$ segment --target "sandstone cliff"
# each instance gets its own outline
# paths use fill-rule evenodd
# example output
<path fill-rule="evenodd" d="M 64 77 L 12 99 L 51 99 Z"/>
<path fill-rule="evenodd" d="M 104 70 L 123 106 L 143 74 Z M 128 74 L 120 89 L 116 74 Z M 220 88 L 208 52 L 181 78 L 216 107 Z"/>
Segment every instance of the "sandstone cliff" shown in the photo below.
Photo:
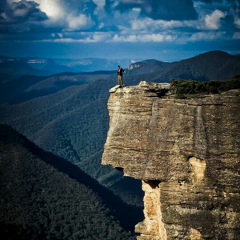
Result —
<path fill-rule="evenodd" d="M 160 98 L 152 86 L 147 84 L 127 87 L 118 89 L 110 95 L 108 106 L 110 118 L 110 124 L 101 164 L 111 166 L 123 171 L 125 175 L 142 181 L 142 188 L 145 193 L 144 200 L 144 221 L 136 225 L 135 230 L 139 235 L 138 240 L 191 239 L 239 239 L 240 233 L 240 119 L 240 90 L 233 90 L 220 94 L 185 100 L 165 98 Z"/>

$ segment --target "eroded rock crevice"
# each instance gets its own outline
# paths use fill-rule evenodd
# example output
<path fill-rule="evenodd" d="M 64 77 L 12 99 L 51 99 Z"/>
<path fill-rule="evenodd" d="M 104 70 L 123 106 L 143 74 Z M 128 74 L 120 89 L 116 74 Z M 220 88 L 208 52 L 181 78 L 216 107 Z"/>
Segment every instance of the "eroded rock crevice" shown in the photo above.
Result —
<path fill-rule="evenodd" d="M 142 188 L 145 194 L 143 201 L 144 201 L 144 216 L 145 218 L 143 222 L 139 223 L 135 226 L 135 232 L 141 234 L 138 238 L 138 240 L 163 240 L 167 239 L 167 235 L 166 230 L 164 224 L 162 220 L 162 214 L 161 210 L 160 193 L 159 188 L 160 182 L 156 181 L 142 181 Z"/>

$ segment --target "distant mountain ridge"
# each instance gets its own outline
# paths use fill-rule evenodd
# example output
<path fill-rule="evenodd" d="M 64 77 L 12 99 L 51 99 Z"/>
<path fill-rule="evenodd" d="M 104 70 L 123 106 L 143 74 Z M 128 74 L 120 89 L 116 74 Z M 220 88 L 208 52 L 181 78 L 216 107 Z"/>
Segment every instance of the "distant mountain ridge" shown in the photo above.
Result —
<path fill-rule="evenodd" d="M 144 61 L 132 64 L 129 66 L 129 70 L 133 72 L 132 74 L 138 74 L 139 72 L 145 75 L 147 79 L 151 79 L 151 81 L 156 82 L 169 82 L 174 79 L 178 78 L 187 80 L 190 79 L 194 80 L 203 81 L 217 80 L 224 81 L 228 80 L 235 75 L 240 74 L 240 55 L 231 55 L 225 52 L 219 51 L 210 51 L 212 52 L 207 52 L 188 59 L 183 60 L 171 63 L 166 63 L 158 61 Z M 154 69 L 154 71 L 151 70 Z"/>
<path fill-rule="evenodd" d="M 147 59 L 142 61 L 131 63 L 131 59 L 113 60 L 92 58 L 80 59 L 64 59 L 54 58 L 50 59 L 44 58 L 20 58 L 0 57 L 0 73 L 6 81 L 5 73 L 9 78 L 13 77 L 16 78 L 25 75 L 48 76 L 65 72 L 73 73 L 103 71 L 112 71 L 117 68 L 117 65 L 121 65 L 124 69 L 133 70 L 138 74 L 142 74 L 146 73 L 155 75 L 155 77 L 149 76 L 156 81 L 169 81 L 176 77 L 189 78 L 195 78 L 195 80 L 206 81 L 217 79 L 222 80 L 226 80 L 235 75 L 240 63 L 240 55 L 231 55 L 222 51 L 210 51 L 187 59 L 169 63 L 153 59 Z"/>
<path fill-rule="evenodd" d="M 15 59 L 1 58 L 0 61 L 0 74 L 1 78 L 0 82 L 7 81 L 10 79 L 16 78 L 25 75 L 33 75 L 37 76 L 44 75 L 42 72 L 36 69 L 32 68 L 29 64 L 24 61 L 19 59 Z"/>
<path fill-rule="evenodd" d="M 118 64 L 122 65 L 127 66 L 131 63 L 130 59 L 112 60 L 101 58 L 103 59 L 97 58 L 69 59 L 67 58 L 36 58 L 32 57 L 26 58 L 16 58 L 10 57 L 0 56 L 0 74 L 6 74 L 10 77 L 14 78 L 19 77 L 24 75 L 47 76 L 67 72 L 77 73 L 82 72 L 87 73 L 85 72 L 104 71 L 111 71 L 116 68 Z"/>

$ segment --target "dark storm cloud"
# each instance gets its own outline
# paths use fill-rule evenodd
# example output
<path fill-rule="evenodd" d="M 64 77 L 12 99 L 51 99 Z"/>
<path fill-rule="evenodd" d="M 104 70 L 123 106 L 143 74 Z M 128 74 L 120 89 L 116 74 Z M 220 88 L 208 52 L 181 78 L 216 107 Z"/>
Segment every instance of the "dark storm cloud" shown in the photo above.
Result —
<path fill-rule="evenodd" d="M 28 1 L 24 0 L 17 2 L 13 2 L 12 4 L 8 4 L 5 0 L 1 2 L 0 6 L 1 18 L 1 22 L 11 22 L 38 21 L 42 21 L 47 19 L 47 15 L 44 12 L 40 11 L 39 6 L 38 4 L 32 1 Z"/>
<path fill-rule="evenodd" d="M 185 20 L 196 19 L 197 17 L 197 13 L 195 9 L 194 10 L 193 1 L 191 0 L 167 0 L 169 1 L 163 0 L 135 0 L 137 1 L 131 0 L 121 0 L 117 6 L 114 1 L 108 0 L 106 0 L 106 8 L 108 11 L 113 8 L 122 12 L 128 11 L 134 8 L 139 8 L 141 12 L 141 16 L 151 18 L 155 20 Z"/>
<path fill-rule="evenodd" d="M 8 1 L 1 1 L 0 8 L 0 33 L 12 33 L 27 32 L 31 31 L 31 29 L 36 27 L 35 23 L 42 22 L 48 19 L 47 15 L 39 9 L 39 5 L 36 2 L 23 0 L 18 2 L 8 3 Z M 1 36 L 2 40 L 3 36 Z"/>
<path fill-rule="evenodd" d="M 79 12 L 77 13 L 81 13 L 92 16 L 94 15 L 94 12 L 97 6 L 93 1 L 89 0 L 85 0 L 81 1 L 77 0 L 70 0 L 69 2 L 68 0 L 68 5 L 71 11 L 74 9 L 75 10 Z"/>
<path fill-rule="evenodd" d="M 27 0 L 15 1 L 0 0 L 0 32 L 27 32 L 52 31 L 59 31 L 72 30 L 83 29 L 87 29 L 89 25 L 89 27 L 94 26 L 97 21 L 97 17 L 94 12 L 97 6 L 92 0 L 71 0 L 67 1 L 63 0 L 54 0 L 44 1 L 40 0 L 28 1 Z"/>
<path fill-rule="evenodd" d="M 71 13 L 76 16 L 77 16 L 80 14 L 82 14 L 86 16 L 86 17 L 90 17 L 96 24 L 98 22 L 98 18 L 95 14 L 95 12 L 97 5 L 93 2 L 95 1 L 89 0 L 80 0 L 82 1 L 76 0 L 69 0 L 66 5 L 66 1 L 64 0 L 62 0 L 62 1 L 69 11 L 70 15 Z"/>
<path fill-rule="evenodd" d="M 153 19 L 174 20 L 186 20 L 195 19 L 197 18 L 197 14 L 193 6 L 193 2 L 190 0 L 184 0 L 180 1 L 178 0 L 164 1 L 164 0 L 157 2 L 153 0 L 149 2 L 151 2 L 151 6 L 150 7 L 148 6 L 142 9 L 142 14 L 153 18 Z"/>
<path fill-rule="evenodd" d="M 45 20 L 47 19 L 47 15 L 41 11 L 40 11 L 38 7 L 39 5 L 36 3 L 32 1 L 26 1 L 25 0 L 18 2 L 14 2 L 9 8 L 7 12 L 7 16 L 11 18 L 11 19 L 25 21 L 40 21 Z"/>

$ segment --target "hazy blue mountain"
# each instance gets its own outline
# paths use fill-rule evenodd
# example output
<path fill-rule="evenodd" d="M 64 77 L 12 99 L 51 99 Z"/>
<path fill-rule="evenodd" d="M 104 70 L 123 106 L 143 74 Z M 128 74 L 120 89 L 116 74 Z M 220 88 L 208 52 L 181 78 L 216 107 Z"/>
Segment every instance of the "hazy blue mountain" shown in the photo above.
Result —
<path fill-rule="evenodd" d="M 26 75 L 47 76 L 65 72 L 79 73 L 80 72 L 92 72 L 101 70 L 104 71 L 111 71 L 117 68 L 118 65 L 125 67 L 132 63 L 130 59 L 125 59 L 117 60 L 113 59 L 95 58 L 72 59 L 56 58 L 16 58 L 0 56 L 0 76 L 6 75 L 10 78 L 14 78 Z"/>
<path fill-rule="evenodd" d="M 43 72 L 47 74 L 47 75 L 51 75 L 56 74 L 62 72 L 74 72 L 73 69 L 67 66 L 61 64 L 57 64 L 55 60 L 53 59 L 47 59 L 42 67 L 40 68 L 41 72 Z M 34 66 L 36 65 L 32 64 L 31 63 L 32 67 L 36 67 Z M 38 68 L 40 67 L 39 65 Z"/>
<path fill-rule="evenodd" d="M 132 74 L 142 74 L 155 81 L 164 81 L 168 82 L 177 77 L 186 79 L 193 78 L 196 80 L 207 81 L 215 79 L 222 80 L 226 80 L 238 73 L 240 60 L 240 55 L 231 55 L 221 51 L 213 51 L 204 53 L 188 59 L 170 63 L 168 63 L 152 59 L 148 59 L 140 62 L 131 63 L 131 59 L 123 59 L 119 60 L 99 58 L 71 59 L 53 58 L 54 59 L 34 58 L 16 58 L 0 57 L 0 78 L 6 80 L 7 75 L 9 78 L 18 77 L 25 75 L 33 75 L 46 76 L 66 72 L 80 73 L 78 72 L 93 72 L 98 70 L 111 71 L 117 69 L 117 65 L 121 65 L 125 69 L 129 69 Z"/>
<path fill-rule="evenodd" d="M 170 63 L 166 63 L 154 61 L 144 61 L 139 63 L 135 63 L 130 65 L 130 69 L 131 75 L 135 75 L 142 74 L 142 78 L 148 79 L 154 82 L 169 82 L 172 80 L 177 78 L 182 79 L 190 79 L 194 80 L 203 81 L 217 80 L 224 81 L 228 80 L 232 77 L 240 73 L 240 55 L 231 55 L 227 53 L 220 51 L 213 51 L 198 55 L 194 57 L 176 62 Z"/>
<path fill-rule="evenodd" d="M 3 82 L 11 80 L 9 79 L 17 78 L 24 75 L 42 75 L 44 74 L 40 71 L 32 67 L 24 61 L 20 59 L 6 58 L 1 58 L 0 56 L 0 82 Z"/>
<path fill-rule="evenodd" d="M 72 69 L 72 71 L 77 72 L 91 72 L 99 70 L 110 71 L 117 69 L 117 66 L 120 65 L 125 68 L 129 66 L 131 64 L 131 60 L 129 59 L 114 59 L 94 58 L 85 58 L 83 59 L 56 59 L 55 61 L 60 64 L 64 65 Z"/>

